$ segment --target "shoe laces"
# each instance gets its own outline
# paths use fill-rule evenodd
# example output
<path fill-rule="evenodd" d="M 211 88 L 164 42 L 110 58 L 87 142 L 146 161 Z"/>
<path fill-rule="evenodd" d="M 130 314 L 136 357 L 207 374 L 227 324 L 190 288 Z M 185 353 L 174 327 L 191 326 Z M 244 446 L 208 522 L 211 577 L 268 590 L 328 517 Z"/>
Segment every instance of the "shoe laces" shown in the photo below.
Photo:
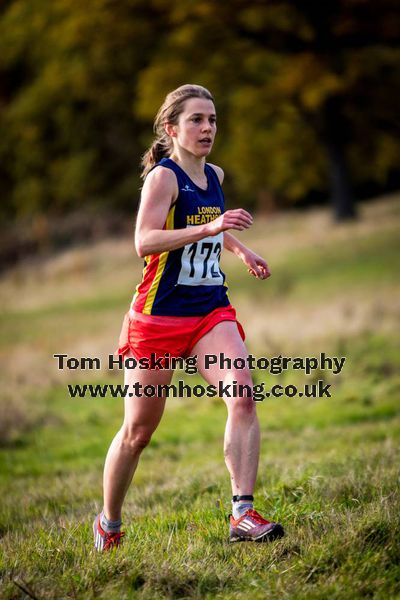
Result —
<path fill-rule="evenodd" d="M 107 550 L 115 546 L 119 546 L 121 538 L 125 535 L 125 532 L 117 532 L 113 533 L 109 532 L 106 532 L 106 538 L 103 550 Z"/>
<path fill-rule="evenodd" d="M 253 509 L 248 509 L 250 510 L 246 511 L 245 515 L 250 517 L 259 524 L 269 524 L 270 522 L 261 516 L 257 511 Z"/>

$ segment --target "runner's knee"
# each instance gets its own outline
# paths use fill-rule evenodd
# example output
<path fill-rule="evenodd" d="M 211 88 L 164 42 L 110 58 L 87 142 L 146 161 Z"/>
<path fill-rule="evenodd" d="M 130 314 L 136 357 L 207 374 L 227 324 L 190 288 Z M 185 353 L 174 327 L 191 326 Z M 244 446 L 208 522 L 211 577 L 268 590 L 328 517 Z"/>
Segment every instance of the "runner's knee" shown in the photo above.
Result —
<path fill-rule="evenodd" d="M 121 431 L 122 435 L 121 440 L 122 445 L 133 452 L 142 451 L 149 443 L 151 439 L 153 431 L 146 427 L 140 426 L 131 425 L 129 426 L 124 426 Z"/>
<path fill-rule="evenodd" d="M 248 397 L 239 397 L 231 398 L 227 404 L 229 413 L 232 418 L 239 421 L 244 420 L 249 418 L 253 418 L 256 413 L 256 408 L 252 396 Z"/>
<path fill-rule="evenodd" d="M 231 372 L 224 377 L 224 385 L 229 384 L 228 392 L 232 396 L 224 398 L 229 412 L 232 417 L 243 418 L 247 418 L 255 413 L 255 404 L 253 400 L 253 395 L 252 391 L 253 385 L 250 373 L 247 370 Z"/>

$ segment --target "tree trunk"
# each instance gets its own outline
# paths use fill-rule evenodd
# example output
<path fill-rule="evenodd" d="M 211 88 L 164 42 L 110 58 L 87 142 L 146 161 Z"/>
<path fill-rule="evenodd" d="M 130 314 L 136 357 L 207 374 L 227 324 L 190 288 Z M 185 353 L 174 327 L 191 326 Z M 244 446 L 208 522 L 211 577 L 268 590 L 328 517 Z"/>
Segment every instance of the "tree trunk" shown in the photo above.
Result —
<path fill-rule="evenodd" d="M 353 194 L 351 187 L 350 179 L 345 157 L 345 149 L 333 141 L 326 140 L 326 148 L 328 157 L 331 183 L 331 201 L 336 221 L 342 221 L 356 218 L 356 213 Z"/>
<path fill-rule="evenodd" d="M 352 219 L 356 218 L 356 212 L 349 171 L 346 158 L 346 149 L 350 128 L 342 113 L 341 106 L 341 101 L 339 97 L 333 97 L 328 99 L 322 111 L 322 138 L 327 154 L 328 159 L 331 183 L 331 198 L 335 219 L 341 221 Z"/>

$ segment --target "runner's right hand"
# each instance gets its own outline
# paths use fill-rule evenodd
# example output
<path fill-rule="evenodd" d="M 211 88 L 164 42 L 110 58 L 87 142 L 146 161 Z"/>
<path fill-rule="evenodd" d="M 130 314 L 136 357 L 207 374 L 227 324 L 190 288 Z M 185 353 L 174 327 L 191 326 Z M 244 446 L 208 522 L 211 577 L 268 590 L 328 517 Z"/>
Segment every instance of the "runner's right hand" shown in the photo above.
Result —
<path fill-rule="evenodd" d="M 241 231 L 250 227 L 253 223 L 253 219 L 250 213 L 243 209 L 236 209 L 228 210 L 219 217 L 208 224 L 209 235 L 216 235 L 221 232 L 229 229 L 233 229 Z"/>

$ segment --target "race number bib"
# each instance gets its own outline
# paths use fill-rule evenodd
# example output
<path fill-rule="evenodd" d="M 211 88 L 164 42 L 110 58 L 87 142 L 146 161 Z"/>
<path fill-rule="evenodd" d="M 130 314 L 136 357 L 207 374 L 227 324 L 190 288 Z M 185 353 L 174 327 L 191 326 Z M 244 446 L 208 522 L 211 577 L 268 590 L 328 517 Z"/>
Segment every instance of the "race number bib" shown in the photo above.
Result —
<path fill-rule="evenodd" d="M 181 269 L 179 274 L 177 283 L 183 285 L 195 286 L 202 285 L 223 285 L 223 276 L 219 267 L 219 260 L 223 245 L 223 231 L 215 236 L 210 236 L 196 242 L 186 245 L 183 250 L 181 260 Z"/>

